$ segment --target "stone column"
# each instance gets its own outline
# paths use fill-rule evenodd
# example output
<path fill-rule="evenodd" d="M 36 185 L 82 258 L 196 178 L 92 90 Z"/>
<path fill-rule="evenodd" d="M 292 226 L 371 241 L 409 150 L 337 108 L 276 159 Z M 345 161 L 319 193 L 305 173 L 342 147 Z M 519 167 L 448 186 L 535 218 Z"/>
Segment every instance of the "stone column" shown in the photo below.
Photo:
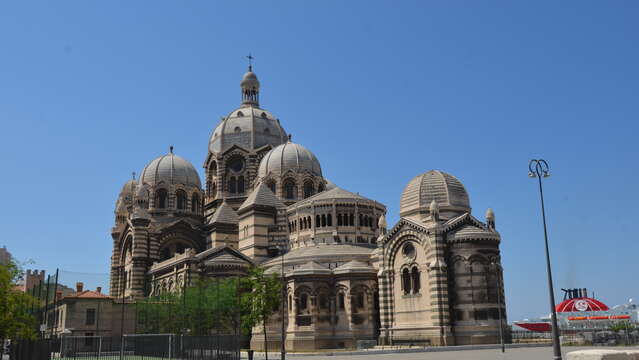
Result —
<path fill-rule="evenodd" d="M 133 227 L 133 233 L 132 256 L 133 260 L 132 275 L 132 282 L 130 288 L 131 297 L 138 298 L 144 297 L 145 285 L 145 276 L 148 265 L 147 250 L 148 252 L 148 225 L 150 224 L 150 220 L 146 218 L 136 218 L 131 220 Z"/>
<path fill-rule="evenodd" d="M 226 187 L 224 170 L 225 166 L 223 159 L 219 156 L 216 160 L 217 164 L 216 185 L 216 189 L 217 193 L 215 197 L 216 199 L 220 199 L 224 197 L 224 190 Z"/>
<path fill-rule="evenodd" d="M 292 284 L 291 288 L 291 292 L 286 295 L 290 295 L 292 300 L 291 303 L 291 310 L 288 314 L 289 318 L 287 330 L 287 334 L 289 332 L 294 332 L 296 327 L 297 304 L 298 299 L 295 295 L 295 291 L 294 284 Z"/>
<path fill-rule="evenodd" d="M 119 259 L 120 255 L 120 251 L 119 240 L 120 232 L 112 232 L 113 246 L 111 259 L 110 280 L 110 295 L 115 297 L 119 295 L 120 284 L 119 273 L 121 265 Z"/>
<path fill-rule="evenodd" d="M 440 227 L 438 226 L 431 232 L 435 238 L 430 238 L 433 245 L 433 254 L 428 257 L 434 260 L 428 270 L 429 280 L 428 284 L 431 296 L 432 318 L 434 326 L 440 327 L 440 345 L 453 345 L 448 340 L 450 333 L 450 319 L 448 289 L 448 270 L 444 255 L 445 246 L 443 236 Z"/>

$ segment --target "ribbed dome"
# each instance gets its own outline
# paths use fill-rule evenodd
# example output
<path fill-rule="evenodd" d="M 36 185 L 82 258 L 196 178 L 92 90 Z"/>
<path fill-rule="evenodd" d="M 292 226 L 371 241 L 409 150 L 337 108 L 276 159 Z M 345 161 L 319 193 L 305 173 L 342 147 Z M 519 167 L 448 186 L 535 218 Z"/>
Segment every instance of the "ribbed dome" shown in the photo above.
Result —
<path fill-rule="evenodd" d="M 470 211 L 470 204 L 468 195 L 466 190 L 462 183 L 455 177 L 447 173 L 436 170 L 432 170 L 417 176 L 410 181 L 403 191 L 400 202 L 400 216 L 407 216 L 415 213 L 419 211 L 429 211 L 431 202 L 435 200 L 441 211 L 452 210 Z"/>
<path fill-rule="evenodd" d="M 191 163 L 181 157 L 171 153 L 157 158 L 150 162 L 144 169 L 140 177 L 140 183 L 144 183 L 153 186 L 163 183 L 169 185 L 179 184 L 201 188 L 201 184 L 199 176 L 197 172 Z"/>
<path fill-rule="evenodd" d="M 268 144 L 274 147 L 285 142 L 287 138 L 286 132 L 280 125 L 279 121 L 268 111 L 252 106 L 241 107 L 231 112 L 214 130 L 211 135 L 209 143 L 209 151 L 216 154 L 226 151 L 235 144 L 249 151 L 262 147 Z"/>
<path fill-rule="evenodd" d="M 302 173 L 307 172 L 317 176 L 322 176 L 321 167 L 319 162 L 313 153 L 301 145 L 290 142 L 277 146 L 264 156 L 260 163 L 257 176 L 261 178 L 271 174 L 278 176 L 290 170 L 296 173 Z"/>

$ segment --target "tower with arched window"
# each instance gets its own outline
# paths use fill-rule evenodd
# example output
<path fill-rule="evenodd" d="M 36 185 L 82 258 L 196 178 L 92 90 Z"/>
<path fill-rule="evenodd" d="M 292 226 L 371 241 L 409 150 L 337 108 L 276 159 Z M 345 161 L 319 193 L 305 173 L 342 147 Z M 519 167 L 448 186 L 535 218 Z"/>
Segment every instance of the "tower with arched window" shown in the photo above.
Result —
<path fill-rule="evenodd" d="M 499 341 L 499 311 L 505 323 L 505 304 L 496 300 L 503 297 L 499 246 L 501 237 L 494 228 L 494 213 L 490 210 L 488 222 L 484 223 L 472 216 L 469 198 L 464 186 L 457 178 L 445 172 L 432 170 L 413 178 L 404 189 L 400 203 L 400 220 L 380 241 L 376 256 L 376 266 L 380 269 L 378 276 L 380 306 L 380 343 L 409 342 L 436 345 L 453 345 L 495 343 Z"/>

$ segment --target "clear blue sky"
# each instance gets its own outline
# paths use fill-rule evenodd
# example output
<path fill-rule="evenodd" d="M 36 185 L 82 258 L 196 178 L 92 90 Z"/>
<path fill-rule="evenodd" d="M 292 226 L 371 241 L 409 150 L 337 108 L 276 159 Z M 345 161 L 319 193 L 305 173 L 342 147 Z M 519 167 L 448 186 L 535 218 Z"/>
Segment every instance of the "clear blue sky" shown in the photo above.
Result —
<path fill-rule="evenodd" d="M 434 168 L 455 174 L 469 190 L 474 215 L 483 220 L 487 207 L 493 207 L 502 239 L 509 321 L 548 313 L 543 252 L 543 236 L 536 183 L 527 177 L 527 163 L 532 156 L 548 159 L 553 174 L 545 188 L 556 287 L 587 287 L 610 306 L 639 295 L 636 278 L 639 247 L 635 223 L 639 201 L 637 151 L 639 96 L 639 3 L 634 1 L 491 2 L 443 1 L 298 1 L 284 2 L 66 1 L 62 2 L 1 2 L 0 7 L 0 151 L 2 200 L 0 246 L 5 244 L 19 260 L 34 259 L 36 268 L 107 274 L 112 244 L 110 234 L 116 197 L 122 184 L 173 143 L 178 154 L 192 161 L 201 173 L 209 135 L 218 120 L 240 104 L 239 81 L 246 68 L 246 53 L 255 54 L 255 70 L 262 83 L 262 105 L 279 117 L 292 138 L 312 150 L 320 160 L 326 177 L 341 186 L 387 204 L 391 226 L 398 218 L 399 197 L 405 184 L 415 175 Z"/>

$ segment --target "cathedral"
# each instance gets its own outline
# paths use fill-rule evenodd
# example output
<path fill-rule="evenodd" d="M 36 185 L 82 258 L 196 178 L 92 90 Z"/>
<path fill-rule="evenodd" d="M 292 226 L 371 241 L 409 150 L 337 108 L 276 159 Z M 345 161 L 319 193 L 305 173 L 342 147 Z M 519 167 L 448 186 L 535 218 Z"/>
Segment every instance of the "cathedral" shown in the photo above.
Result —
<path fill-rule="evenodd" d="M 415 176 L 405 187 L 400 198 L 400 220 L 389 228 L 385 219 L 386 207 L 377 201 L 343 189 L 324 178 L 320 161 L 309 149 L 292 141 L 279 119 L 260 105 L 260 82 L 250 66 L 241 81 L 241 105 L 220 120 L 211 133 L 204 163 L 204 184 L 193 165 L 170 149 L 168 153 L 150 161 L 143 169 L 138 179 L 133 178 L 123 186 L 116 203 L 110 274 L 110 295 L 134 300 L 180 290 L 200 277 L 225 277 L 245 274 L 250 266 L 259 266 L 285 280 L 286 300 L 266 325 L 270 349 L 279 348 L 283 321 L 285 325 L 285 346 L 288 351 L 356 347 L 362 342 L 384 344 L 456 345 L 498 343 L 500 326 L 506 323 L 498 232 L 493 211 L 488 209 L 483 222 L 472 215 L 469 196 L 463 184 L 455 176 L 439 170 L 431 170 Z M 265 345 L 260 331 L 252 336 L 252 348 L 259 350 Z"/>

